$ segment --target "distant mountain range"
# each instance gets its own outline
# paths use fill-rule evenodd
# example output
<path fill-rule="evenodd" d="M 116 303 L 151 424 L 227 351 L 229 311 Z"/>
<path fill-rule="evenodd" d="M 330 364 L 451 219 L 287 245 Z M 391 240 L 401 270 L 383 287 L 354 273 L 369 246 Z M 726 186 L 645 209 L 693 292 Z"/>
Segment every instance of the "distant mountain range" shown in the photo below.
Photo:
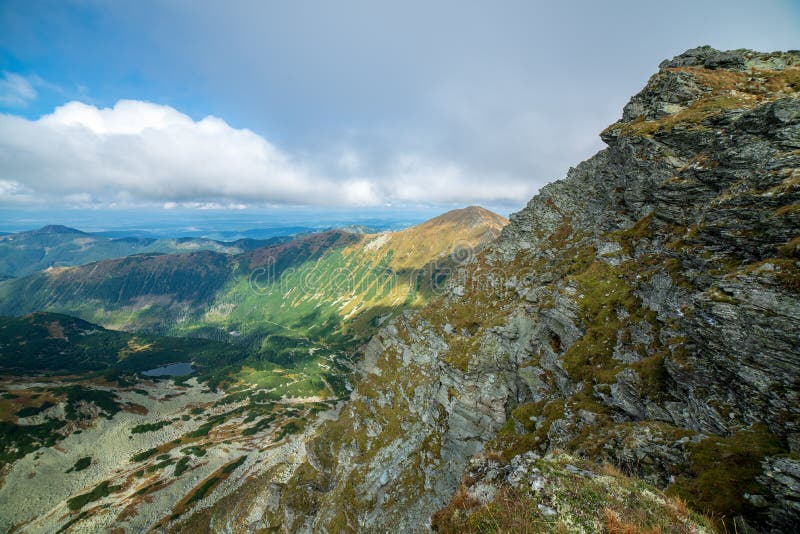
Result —
<path fill-rule="evenodd" d="M 90 262 L 142 253 L 182 253 L 203 250 L 209 250 L 221 253 L 237 254 L 258 248 L 287 241 L 290 236 L 279 236 L 266 239 L 257 239 L 245 238 L 229 242 L 200 238 L 177 238 L 161 239 L 138 237 L 108 237 L 100 234 L 88 233 L 61 225 L 49 225 L 37 230 L 0 235 L 0 274 L 8 276 L 24 276 L 51 267 L 61 267 L 85 264 Z"/>

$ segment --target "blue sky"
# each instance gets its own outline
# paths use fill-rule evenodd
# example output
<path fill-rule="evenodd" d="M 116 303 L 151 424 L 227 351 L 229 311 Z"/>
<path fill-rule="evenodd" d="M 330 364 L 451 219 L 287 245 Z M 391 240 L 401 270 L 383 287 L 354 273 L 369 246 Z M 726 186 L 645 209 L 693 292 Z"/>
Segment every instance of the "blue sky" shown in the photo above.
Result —
<path fill-rule="evenodd" d="M 765 50 L 800 48 L 800 9 L 797 2 L 595 2 L 473 1 L 336 2 L 36 1 L 4 0 L 0 10 L 0 207 L 46 210 L 50 208 L 261 209 L 271 206 L 325 206 L 358 210 L 364 207 L 449 207 L 480 203 L 507 213 L 522 206 L 540 187 L 603 147 L 597 133 L 619 117 L 623 105 L 657 69 L 658 62 L 702 43 L 724 49 L 743 47 Z"/>

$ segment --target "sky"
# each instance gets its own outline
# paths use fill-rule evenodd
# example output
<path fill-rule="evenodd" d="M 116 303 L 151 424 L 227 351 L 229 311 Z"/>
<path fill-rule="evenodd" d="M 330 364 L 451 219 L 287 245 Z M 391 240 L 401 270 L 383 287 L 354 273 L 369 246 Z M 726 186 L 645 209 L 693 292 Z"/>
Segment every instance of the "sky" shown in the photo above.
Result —
<path fill-rule="evenodd" d="M 563 177 L 568 169 L 603 148 L 598 132 L 620 117 L 623 105 L 642 87 L 661 61 L 698 45 L 769 50 L 800 48 L 800 1 L 543 2 L 529 1 L 305 1 L 58 1 L 0 0 L 0 219 L 19 210 L 163 210 L 214 210 L 226 212 L 276 209 L 431 210 L 478 204 L 506 214 L 522 207 L 544 184 Z"/>

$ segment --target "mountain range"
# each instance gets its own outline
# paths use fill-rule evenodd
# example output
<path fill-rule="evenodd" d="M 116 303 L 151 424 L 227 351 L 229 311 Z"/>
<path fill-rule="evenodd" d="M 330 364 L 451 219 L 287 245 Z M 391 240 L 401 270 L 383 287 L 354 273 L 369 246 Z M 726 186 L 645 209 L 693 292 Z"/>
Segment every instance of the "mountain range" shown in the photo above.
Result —
<path fill-rule="evenodd" d="M 0 282 L 0 315 L 0 342 L 0 449 L 4 466 L 0 495 L 0 528 L 42 532 L 73 530 L 313 532 L 796 532 L 800 516 L 800 52 L 721 51 L 701 46 L 666 61 L 624 108 L 621 119 L 600 133 L 607 147 L 543 189 L 509 221 L 478 206 L 455 210 L 403 231 L 376 233 L 331 230 L 245 248 L 165 254 L 147 251 L 70 266 L 54 266 Z M 160 379 L 149 366 L 191 365 L 193 374 Z M 64 259 L 81 247 L 83 238 L 60 226 L 44 234 L 66 234 Z"/>
<path fill-rule="evenodd" d="M 223 253 L 234 254 L 285 241 L 291 238 L 285 236 L 263 239 L 251 239 L 247 238 L 229 242 L 200 238 L 168 238 L 123 237 L 113 238 L 98 234 L 89 233 L 60 225 L 49 225 L 36 230 L 0 235 L 0 273 L 9 276 L 24 276 L 51 267 L 61 267 L 85 264 L 90 262 L 142 253 L 175 253 L 208 250 Z"/>

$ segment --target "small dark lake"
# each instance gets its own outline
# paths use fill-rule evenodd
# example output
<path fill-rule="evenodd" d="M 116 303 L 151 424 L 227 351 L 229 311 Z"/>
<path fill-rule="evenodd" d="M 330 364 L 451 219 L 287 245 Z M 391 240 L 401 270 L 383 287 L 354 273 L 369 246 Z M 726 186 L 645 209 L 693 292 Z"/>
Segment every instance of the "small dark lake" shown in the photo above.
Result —
<path fill-rule="evenodd" d="M 159 367 L 142 372 L 143 375 L 148 376 L 183 376 L 191 374 L 195 371 L 190 363 L 186 362 L 180 362 Z"/>

